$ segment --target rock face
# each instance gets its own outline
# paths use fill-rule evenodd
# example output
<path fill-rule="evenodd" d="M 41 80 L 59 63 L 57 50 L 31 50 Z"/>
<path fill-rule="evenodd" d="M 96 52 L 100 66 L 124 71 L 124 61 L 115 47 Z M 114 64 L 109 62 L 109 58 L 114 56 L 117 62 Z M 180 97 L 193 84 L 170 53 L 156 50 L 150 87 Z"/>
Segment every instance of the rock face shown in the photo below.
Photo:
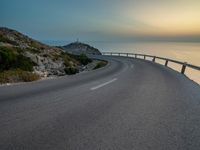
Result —
<path fill-rule="evenodd" d="M 87 54 L 85 55 L 89 54 L 92 55 L 90 54 L 95 55 L 101 55 L 101 52 L 97 49 L 87 44 L 82 43 L 78 42 L 73 42 L 75 43 L 71 43 L 67 45 L 62 47 L 64 50 L 70 53 L 75 54 L 79 54 L 77 55 L 82 54 Z"/>
<path fill-rule="evenodd" d="M 64 60 L 63 53 L 64 53 L 62 49 L 54 47 L 49 46 L 41 43 L 26 36 L 14 30 L 0 27 L 0 46 L 3 47 L 10 47 L 15 50 L 16 50 L 16 53 L 19 53 L 29 58 L 36 64 L 37 64 L 34 68 L 34 72 L 35 72 L 45 77 L 46 76 L 56 75 L 60 76 L 65 74 L 64 68 L 69 66 L 65 66 L 66 62 L 66 60 Z M 76 61 L 73 59 L 69 57 L 68 57 L 67 61 L 68 61 L 74 66 L 78 66 Z"/>
<path fill-rule="evenodd" d="M 36 73 L 43 77 L 52 76 L 57 75 L 55 76 L 60 76 L 65 75 L 65 70 L 64 72 L 65 66 L 63 60 L 61 58 L 56 60 L 54 60 L 50 57 L 44 57 L 44 55 L 40 55 L 31 53 L 27 51 L 27 52 L 24 53 L 24 57 L 25 56 L 29 58 L 38 65 L 33 67 L 35 68 L 34 69 L 35 73 Z"/>

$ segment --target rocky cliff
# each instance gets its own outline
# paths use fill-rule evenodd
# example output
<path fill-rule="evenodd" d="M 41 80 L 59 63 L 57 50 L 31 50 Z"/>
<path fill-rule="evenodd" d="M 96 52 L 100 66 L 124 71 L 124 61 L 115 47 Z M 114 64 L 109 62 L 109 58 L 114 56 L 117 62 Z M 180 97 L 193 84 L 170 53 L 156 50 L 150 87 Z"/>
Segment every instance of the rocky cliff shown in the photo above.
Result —
<path fill-rule="evenodd" d="M 78 70 L 78 68 L 82 65 L 80 61 L 74 57 L 74 58 L 70 55 L 66 54 L 63 50 L 59 48 L 46 45 L 28 37 L 28 36 L 21 34 L 21 33 L 11 29 L 5 28 L 0 27 L 0 60 L 1 64 L 4 64 L 4 67 L 1 68 L 0 72 L 6 69 L 7 70 L 15 68 L 18 68 L 13 64 L 18 63 L 18 67 L 21 67 L 19 61 L 20 63 L 21 58 L 27 58 L 32 62 L 28 62 L 26 61 L 21 63 L 25 66 L 24 64 L 34 64 L 33 67 L 33 72 L 38 74 L 43 77 L 55 75 L 57 76 L 64 75 L 70 71 L 71 70 Z"/>

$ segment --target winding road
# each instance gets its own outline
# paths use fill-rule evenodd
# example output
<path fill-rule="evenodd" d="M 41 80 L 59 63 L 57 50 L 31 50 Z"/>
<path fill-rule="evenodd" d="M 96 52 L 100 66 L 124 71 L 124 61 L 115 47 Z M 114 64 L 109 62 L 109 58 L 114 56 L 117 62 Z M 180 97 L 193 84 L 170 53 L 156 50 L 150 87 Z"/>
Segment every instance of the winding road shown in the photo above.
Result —
<path fill-rule="evenodd" d="M 98 58 L 108 60 L 108 65 L 100 69 L 75 75 L 62 77 L 55 79 L 39 81 L 31 83 L 0 87 L 0 150 L 200 150 L 200 86 L 179 73 L 171 69 L 155 63 L 138 59 L 113 56 L 97 56 Z"/>

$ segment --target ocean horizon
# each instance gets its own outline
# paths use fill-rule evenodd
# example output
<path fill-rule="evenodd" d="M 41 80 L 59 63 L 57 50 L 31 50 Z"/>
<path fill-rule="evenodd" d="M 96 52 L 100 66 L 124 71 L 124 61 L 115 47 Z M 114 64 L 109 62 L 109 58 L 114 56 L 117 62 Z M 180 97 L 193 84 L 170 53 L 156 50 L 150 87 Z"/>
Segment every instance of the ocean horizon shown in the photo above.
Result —
<path fill-rule="evenodd" d="M 96 41 L 81 41 L 81 42 L 89 44 L 103 52 L 109 52 L 107 51 L 118 52 L 125 52 L 140 53 L 152 55 L 169 58 L 189 63 L 200 66 L 200 43 L 198 42 L 116 42 Z M 63 46 L 76 41 L 41 41 L 44 43 L 53 46 Z"/>
<path fill-rule="evenodd" d="M 200 66 L 200 43 L 196 42 L 109 42 L 97 41 L 91 42 L 93 41 L 82 41 L 80 42 L 86 43 L 98 49 L 102 52 L 120 52 L 137 53 L 146 54 L 168 58 L 176 60 L 183 62 L 186 62 L 195 65 Z M 186 71 L 186 75 L 191 79 L 195 81 L 200 84 L 200 76 L 199 71 L 197 71 L 193 69 L 187 67 Z M 41 41 L 49 45 L 56 46 L 62 46 L 76 41 Z M 173 68 L 175 70 L 180 72 L 181 68 L 181 65 L 178 65 L 174 63 L 169 63 L 169 67 Z M 158 63 L 163 64 L 164 64 L 164 61 L 157 60 Z"/>

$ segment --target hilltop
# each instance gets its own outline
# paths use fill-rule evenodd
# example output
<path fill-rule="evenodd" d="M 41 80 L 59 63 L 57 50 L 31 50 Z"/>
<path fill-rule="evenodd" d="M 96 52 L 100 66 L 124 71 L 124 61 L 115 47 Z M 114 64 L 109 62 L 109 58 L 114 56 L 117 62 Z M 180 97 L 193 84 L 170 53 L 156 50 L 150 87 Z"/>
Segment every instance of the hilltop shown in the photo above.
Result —
<path fill-rule="evenodd" d="M 69 53 L 76 54 L 87 54 L 85 55 L 90 54 L 97 55 L 101 55 L 101 53 L 98 49 L 91 46 L 87 44 L 83 43 L 76 41 L 78 42 L 71 43 L 62 47 L 60 47 Z"/>
<path fill-rule="evenodd" d="M 92 61 L 84 55 L 78 56 L 72 55 L 65 52 L 61 48 L 49 46 L 31 38 L 15 30 L 7 28 L 0 27 L 0 64 L 1 62 L 0 71 L 0 79 L 7 77 L 5 82 L 17 82 L 23 80 L 20 75 L 25 73 L 26 77 L 30 75 L 37 79 L 41 77 L 54 76 L 59 76 L 67 74 L 73 74 L 79 72 L 83 66 Z M 5 81 L 0 81 L 1 83 Z"/>

